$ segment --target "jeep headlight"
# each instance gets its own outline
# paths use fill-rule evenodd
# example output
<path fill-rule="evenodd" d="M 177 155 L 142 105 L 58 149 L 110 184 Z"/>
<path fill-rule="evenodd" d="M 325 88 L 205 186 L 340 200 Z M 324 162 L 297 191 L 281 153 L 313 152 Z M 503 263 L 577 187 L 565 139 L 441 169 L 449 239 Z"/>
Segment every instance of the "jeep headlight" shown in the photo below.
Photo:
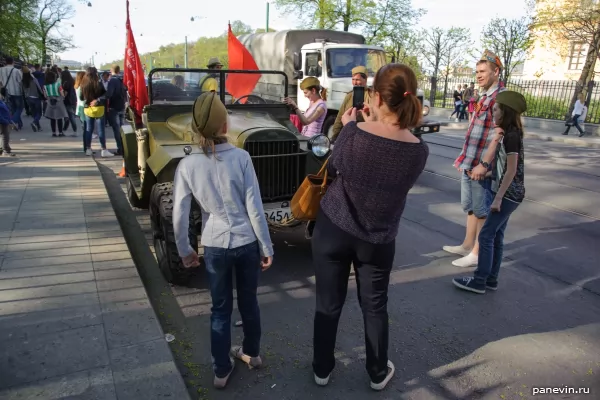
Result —
<path fill-rule="evenodd" d="M 330 148 L 330 140 L 324 135 L 319 134 L 310 139 L 311 150 L 315 156 L 319 157 L 323 157 L 329 152 Z"/>

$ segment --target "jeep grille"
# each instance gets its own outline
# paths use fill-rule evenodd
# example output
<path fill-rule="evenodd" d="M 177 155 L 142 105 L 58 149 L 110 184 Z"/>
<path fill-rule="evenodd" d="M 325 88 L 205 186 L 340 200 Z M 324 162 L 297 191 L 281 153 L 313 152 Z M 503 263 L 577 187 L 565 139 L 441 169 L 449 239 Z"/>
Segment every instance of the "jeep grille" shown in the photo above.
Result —
<path fill-rule="evenodd" d="M 268 202 L 280 200 L 290 200 L 295 193 L 302 181 L 306 154 L 299 149 L 299 140 L 291 140 L 257 141 L 247 140 L 244 145 L 244 149 L 250 154 L 258 180 L 263 202 Z"/>

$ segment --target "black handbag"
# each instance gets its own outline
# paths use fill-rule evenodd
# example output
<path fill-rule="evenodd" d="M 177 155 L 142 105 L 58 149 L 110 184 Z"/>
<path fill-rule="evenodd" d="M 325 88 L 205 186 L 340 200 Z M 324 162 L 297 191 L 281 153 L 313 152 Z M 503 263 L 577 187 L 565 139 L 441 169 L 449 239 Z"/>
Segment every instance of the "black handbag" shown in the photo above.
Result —
<path fill-rule="evenodd" d="M 13 67 L 7 79 L 7 80 L 2 88 L 0 88 L 0 95 L 4 98 L 6 98 L 8 93 L 6 88 L 10 80 L 10 78 L 15 69 L 15 67 Z"/>

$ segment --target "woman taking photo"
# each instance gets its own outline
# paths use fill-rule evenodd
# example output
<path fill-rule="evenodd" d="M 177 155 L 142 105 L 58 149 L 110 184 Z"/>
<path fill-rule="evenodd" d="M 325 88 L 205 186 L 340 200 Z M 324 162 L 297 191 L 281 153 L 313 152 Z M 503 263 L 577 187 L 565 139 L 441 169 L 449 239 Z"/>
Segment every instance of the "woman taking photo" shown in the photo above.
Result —
<path fill-rule="evenodd" d="M 96 68 L 90 66 L 86 72 L 81 84 L 81 93 L 79 98 L 84 104 L 85 129 L 84 138 L 84 145 L 86 149 L 86 155 L 91 156 L 93 153 L 91 148 L 92 136 L 95 126 L 96 126 L 102 150 L 101 157 L 112 157 L 115 155 L 106 149 L 105 127 L 105 115 L 103 110 L 99 115 L 92 117 L 88 115 L 91 110 L 87 110 L 91 107 L 105 107 L 106 103 L 104 96 L 106 91 L 103 85 L 100 81 Z"/>
<path fill-rule="evenodd" d="M 394 364 L 388 360 L 388 326 L 387 297 L 389 280 L 395 254 L 395 241 L 408 193 L 423 170 L 429 154 L 426 144 L 411 133 L 410 129 L 419 125 L 423 108 L 416 95 L 417 81 L 415 74 L 409 67 L 401 64 L 389 64 L 379 69 L 374 79 L 372 98 L 362 111 L 365 122 L 356 123 L 356 109 L 350 108 L 342 118 L 343 127 L 329 160 L 328 171 L 334 179 L 322 200 L 312 239 L 312 252 L 315 265 L 316 287 L 316 312 L 314 322 L 314 350 L 313 367 L 315 383 L 322 386 L 327 385 L 335 364 L 334 352 L 339 319 L 345 301 L 351 264 L 355 270 L 358 297 L 363 315 L 365 333 L 366 365 L 372 390 L 383 390 L 395 372 Z"/>
<path fill-rule="evenodd" d="M 46 118 L 50 119 L 51 124 L 52 136 L 56 137 L 57 128 L 59 137 L 64 137 L 63 128 L 63 119 L 69 117 L 64 102 L 64 94 L 58 74 L 52 69 L 48 69 L 45 75 L 44 95 L 47 99 L 47 104 L 45 114 Z"/>
<path fill-rule="evenodd" d="M 327 115 L 327 108 L 325 100 L 326 96 L 326 90 L 320 86 L 320 81 L 314 77 L 308 77 L 301 82 L 300 87 L 303 91 L 304 95 L 310 102 L 309 106 L 304 114 L 301 112 L 295 102 L 289 98 L 285 98 L 284 102 L 293 108 L 294 112 L 298 117 L 303 126 L 301 133 L 303 136 L 310 137 L 321 134 L 323 123 Z"/>
<path fill-rule="evenodd" d="M 37 79 L 35 79 L 27 67 L 23 67 L 23 76 L 22 80 L 24 95 L 28 104 L 33 120 L 31 127 L 34 132 L 42 131 L 39 120 L 40 121 L 42 114 L 42 101 L 44 97 L 43 91 Z"/>
<path fill-rule="evenodd" d="M 202 231 L 201 242 L 204 247 L 204 258 L 208 275 L 212 301 L 211 330 L 211 349 L 214 373 L 214 387 L 224 388 L 234 367 L 234 357 L 254 368 L 260 367 L 262 363 L 259 353 L 261 334 L 260 312 L 257 297 L 258 282 L 261 266 L 263 271 L 272 265 L 273 249 L 263 208 L 257 179 L 249 153 L 227 142 L 227 110 L 215 92 L 205 92 L 195 101 L 192 113 L 192 130 L 202 151 L 183 158 L 177 168 L 174 181 L 174 195 L 173 226 L 178 251 L 186 268 L 199 266 L 198 255 L 190 245 L 188 237 L 189 219 L 192 201 L 197 201 L 202 209 Z M 242 346 L 231 347 L 231 317 L 233 306 L 233 279 L 235 273 L 238 310 L 242 316 L 244 337 Z"/>

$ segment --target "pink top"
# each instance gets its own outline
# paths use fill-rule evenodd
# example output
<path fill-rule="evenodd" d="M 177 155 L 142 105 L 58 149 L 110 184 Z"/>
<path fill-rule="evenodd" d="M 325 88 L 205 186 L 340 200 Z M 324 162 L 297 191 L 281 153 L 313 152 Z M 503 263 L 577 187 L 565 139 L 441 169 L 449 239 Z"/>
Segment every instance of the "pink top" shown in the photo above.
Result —
<path fill-rule="evenodd" d="M 303 127 L 301 134 L 304 136 L 311 137 L 321 133 L 323 123 L 327 115 L 327 107 L 325 102 L 321 99 L 311 105 L 304 114 L 308 119 L 316 111 L 318 107 L 322 107 L 325 112 L 321 116 L 311 123 Z"/>

